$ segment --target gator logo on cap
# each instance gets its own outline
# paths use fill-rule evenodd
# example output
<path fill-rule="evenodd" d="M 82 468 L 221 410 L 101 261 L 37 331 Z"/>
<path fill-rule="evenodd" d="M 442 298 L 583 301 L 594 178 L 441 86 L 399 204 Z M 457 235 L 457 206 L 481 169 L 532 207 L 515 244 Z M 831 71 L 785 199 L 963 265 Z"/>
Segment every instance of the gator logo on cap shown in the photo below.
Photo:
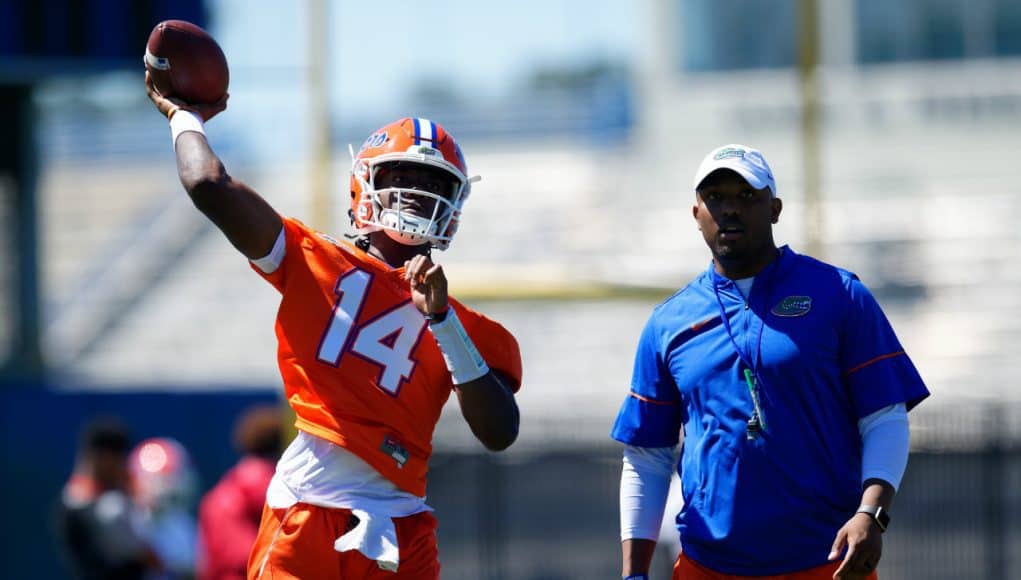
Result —
<path fill-rule="evenodd" d="M 746 151 L 743 149 L 730 147 L 724 149 L 720 151 L 714 155 L 714 160 L 720 160 L 732 158 L 744 158 Z"/>
<path fill-rule="evenodd" d="M 782 317 L 796 317 L 805 315 L 810 311 L 812 304 L 812 298 L 807 296 L 788 296 L 773 307 L 771 311 L 774 315 Z"/>

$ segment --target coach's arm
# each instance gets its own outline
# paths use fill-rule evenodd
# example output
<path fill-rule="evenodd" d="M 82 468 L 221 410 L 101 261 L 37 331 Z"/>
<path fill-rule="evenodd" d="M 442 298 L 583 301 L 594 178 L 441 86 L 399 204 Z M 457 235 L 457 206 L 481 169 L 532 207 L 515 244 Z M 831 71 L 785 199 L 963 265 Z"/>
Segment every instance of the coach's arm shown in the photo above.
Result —
<path fill-rule="evenodd" d="M 676 446 L 662 447 L 647 447 L 624 445 L 620 492 L 620 507 L 622 550 L 622 571 L 624 579 L 634 576 L 643 577 L 648 575 L 655 550 L 671 482 L 677 461 Z"/>
<path fill-rule="evenodd" d="M 282 220 L 278 213 L 260 196 L 243 182 L 234 179 L 227 173 L 223 164 L 210 147 L 205 135 L 200 132 L 186 130 L 178 135 L 174 146 L 180 180 L 196 207 L 222 231 L 234 247 L 251 260 L 262 258 L 270 252 L 282 228 Z M 220 103 L 194 105 L 162 96 L 155 88 L 148 71 L 145 78 L 147 95 L 161 113 L 169 118 L 184 111 L 191 111 L 206 121 L 225 109 L 227 96 Z"/>
<path fill-rule="evenodd" d="M 627 539 L 622 541 L 622 548 L 623 564 L 622 575 L 625 579 L 633 575 L 647 574 L 649 573 L 657 542 L 652 540 L 642 539 Z"/>

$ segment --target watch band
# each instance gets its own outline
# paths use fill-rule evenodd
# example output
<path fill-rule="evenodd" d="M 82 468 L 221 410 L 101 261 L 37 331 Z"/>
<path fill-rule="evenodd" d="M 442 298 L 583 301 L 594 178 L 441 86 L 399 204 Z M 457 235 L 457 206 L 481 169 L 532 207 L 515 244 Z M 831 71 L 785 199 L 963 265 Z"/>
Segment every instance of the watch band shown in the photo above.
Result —
<path fill-rule="evenodd" d="M 869 505 L 862 505 L 857 509 L 856 513 L 864 513 L 869 515 L 875 521 L 881 532 L 885 532 L 889 526 L 890 518 L 889 512 L 881 506 Z"/>
<path fill-rule="evenodd" d="M 423 315 L 426 320 L 429 324 L 437 324 L 442 322 L 445 320 L 450 309 L 450 305 L 448 305 L 439 311 Z"/>

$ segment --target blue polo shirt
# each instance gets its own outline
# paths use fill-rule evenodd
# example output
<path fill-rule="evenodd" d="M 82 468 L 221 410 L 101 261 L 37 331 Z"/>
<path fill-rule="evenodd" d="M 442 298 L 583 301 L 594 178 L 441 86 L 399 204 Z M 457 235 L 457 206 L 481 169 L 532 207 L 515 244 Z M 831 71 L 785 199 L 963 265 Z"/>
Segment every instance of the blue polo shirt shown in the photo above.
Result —
<path fill-rule="evenodd" d="M 825 564 L 836 533 L 854 513 L 861 499 L 861 440 L 856 421 L 886 406 L 904 402 L 909 410 L 930 394 L 873 296 L 854 274 L 783 248 L 779 257 L 757 275 L 747 302 L 733 281 L 716 274 L 713 266 L 654 310 L 639 339 L 631 387 L 613 427 L 612 437 L 629 445 L 648 447 L 676 446 L 682 428 L 685 436 L 679 464 L 684 504 L 676 519 L 684 552 L 697 562 L 719 572 L 742 575 L 778 575 Z M 745 432 L 754 408 L 744 369 L 753 371 L 765 430 L 750 440 Z"/>

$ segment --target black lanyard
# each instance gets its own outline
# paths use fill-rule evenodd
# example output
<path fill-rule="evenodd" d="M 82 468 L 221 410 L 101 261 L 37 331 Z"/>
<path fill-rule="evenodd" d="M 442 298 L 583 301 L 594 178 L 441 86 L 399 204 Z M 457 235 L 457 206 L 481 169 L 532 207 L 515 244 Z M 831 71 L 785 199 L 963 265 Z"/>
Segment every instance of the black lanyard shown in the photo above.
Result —
<path fill-rule="evenodd" d="M 714 292 L 720 312 L 722 323 L 729 338 L 739 358 L 746 368 L 750 370 L 755 374 L 756 365 L 752 361 L 739 346 L 734 336 L 725 307 L 720 296 L 718 283 L 714 282 Z M 757 351 L 761 344 L 762 329 L 765 324 L 761 325 L 755 342 Z M 750 294 L 746 301 L 750 308 L 751 299 Z"/>
<path fill-rule="evenodd" d="M 759 395 L 762 382 L 755 363 L 761 357 L 761 341 L 765 324 L 765 320 L 760 320 L 757 336 L 755 336 L 753 353 L 747 354 L 742 350 L 733 333 L 728 316 L 720 295 L 718 282 L 714 275 L 713 282 L 714 294 L 718 305 L 723 326 L 740 360 L 744 365 L 743 377 L 746 384 L 753 407 L 753 412 L 747 423 L 746 437 L 751 440 L 756 439 L 760 433 L 766 431 L 766 423 Z M 765 275 L 760 274 L 757 281 L 762 285 L 771 282 L 781 256 L 782 252 L 774 260 L 772 271 Z M 762 288 L 760 293 L 764 293 L 768 302 L 771 289 L 771 284 Z M 748 310 L 751 306 L 751 291 L 745 300 Z"/>

